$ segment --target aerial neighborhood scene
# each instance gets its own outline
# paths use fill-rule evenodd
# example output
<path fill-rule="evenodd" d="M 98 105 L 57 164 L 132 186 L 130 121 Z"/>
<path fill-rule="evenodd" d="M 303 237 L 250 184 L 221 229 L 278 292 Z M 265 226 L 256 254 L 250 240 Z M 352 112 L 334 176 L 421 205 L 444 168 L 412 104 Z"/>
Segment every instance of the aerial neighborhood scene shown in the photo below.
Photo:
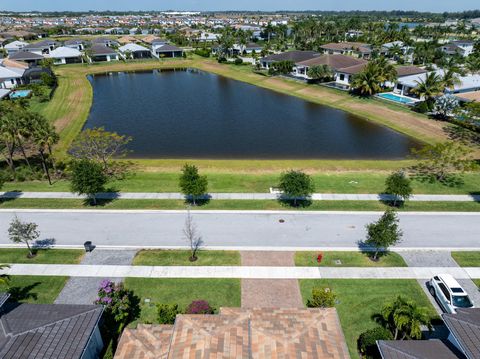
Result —
<path fill-rule="evenodd" d="M 445 1 L 432 0 L 392 2 L 383 0 L 220 1 L 88 0 L 81 1 L 24 0 L 0 4 L 0 359 L 241 359 L 480 359 L 480 2 L 471 0 Z"/>

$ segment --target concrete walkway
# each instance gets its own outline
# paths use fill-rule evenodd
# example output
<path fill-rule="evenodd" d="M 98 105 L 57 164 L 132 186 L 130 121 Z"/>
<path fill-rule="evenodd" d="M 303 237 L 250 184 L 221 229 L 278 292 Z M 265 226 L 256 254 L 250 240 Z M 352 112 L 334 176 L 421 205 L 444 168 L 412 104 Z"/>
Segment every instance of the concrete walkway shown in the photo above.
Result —
<path fill-rule="evenodd" d="M 76 270 L 77 275 L 71 276 L 55 301 L 56 304 L 92 304 L 97 297 L 99 284 L 102 279 L 107 278 L 115 282 L 123 281 L 123 277 L 109 271 L 101 276 L 91 276 L 89 271 L 84 272 L 81 270 Z M 97 265 L 108 266 L 108 268 L 114 268 L 115 265 L 130 265 L 137 251 L 128 251 L 124 250 L 118 251 L 113 250 L 109 251 L 94 250 L 94 252 L 86 253 L 80 265 L 93 268 Z"/>
<path fill-rule="evenodd" d="M 324 278 L 335 279 L 428 279 L 439 273 L 448 273 L 458 279 L 480 278 L 480 267 L 469 268 L 449 267 L 366 267 L 359 268 L 347 267 L 338 268 L 334 267 L 288 267 L 246 266 L 211 266 L 207 267 L 155 266 L 105 265 L 57 265 L 35 264 L 12 264 L 11 267 L 1 272 L 11 275 L 58 276 L 108 278 L 122 278 L 126 277 L 149 278 L 208 278 L 273 279 L 320 279 Z"/>
<path fill-rule="evenodd" d="M 178 193 L 139 193 L 120 192 L 116 193 L 100 193 L 96 195 L 97 199 L 109 200 L 122 199 L 127 199 L 174 200 L 185 200 L 185 195 Z M 392 201 L 395 196 L 383 194 L 340 194 L 314 193 L 311 198 L 312 200 L 325 201 Z M 19 198 L 32 199 L 84 199 L 87 197 L 68 192 L 0 192 L 0 199 L 15 199 Z M 211 193 L 204 197 L 204 199 L 221 200 L 278 200 L 279 194 L 274 193 Z M 480 195 L 429 195 L 419 194 L 411 197 L 409 200 L 419 202 L 480 202 Z"/>

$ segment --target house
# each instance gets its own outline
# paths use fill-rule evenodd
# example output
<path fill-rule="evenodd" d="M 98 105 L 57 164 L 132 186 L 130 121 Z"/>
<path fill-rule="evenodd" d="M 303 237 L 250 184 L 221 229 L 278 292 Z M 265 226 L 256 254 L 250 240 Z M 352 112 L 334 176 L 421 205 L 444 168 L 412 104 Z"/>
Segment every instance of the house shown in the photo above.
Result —
<path fill-rule="evenodd" d="M 119 44 L 116 39 L 105 37 L 99 37 L 92 40 L 91 41 L 92 46 L 95 45 L 102 45 L 108 47 L 118 47 L 119 45 Z"/>
<path fill-rule="evenodd" d="M 89 56 L 91 61 L 94 62 L 107 62 L 119 60 L 119 56 L 117 52 L 113 49 L 107 46 L 106 46 L 98 44 L 97 45 L 93 45 L 89 50 Z"/>
<path fill-rule="evenodd" d="M 154 48 L 154 52 L 157 57 L 162 58 L 174 58 L 183 57 L 183 51 L 182 49 L 172 45 L 166 44 L 165 45 L 159 46 Z"/>
<path fill-rule="evenodd" d="M 160 40 L 157 36 L 153 35 L 149 35 L 142 38 L 142 40 L 143 42 L 149 44 L 153 44 L 154 41 L 159 40 Z M 164 40 L 166 44 L 169 41 Z"/>
<path fill-rule="evenodd" d="M 65 41 L 64 46 L 67 47 L 78 50 L 79 51 L 84 51 L 85 49 L 85 41 L 81 39 L 70 39 L 72 40 Z"/>
<path fill-rule="evenodd" d="M 54 64 L 57 65 L 63 64 L 82 63 L 83 61 L 82 53 L 78 50 L 73 48 L 67 47 L 59 47 L 50 52 L 49 57 L 54 59 Z"/>
<path fill-rule="evenodd" d="M 137 59 L 150 58 L 152 57 L 151 51 L 147 48 L 137 44 L 130 43 L 123 46 L 122 46 L 118 49 L 121 55 L 125 58 L 129 57 L 133 59 Z"/>
<path fill-rule="evenodd" d="M 156 47 L 160 47 L 164 45 L 169 44 L 169 41 L 165 39 L 157 38 L 153 38 L 149 43 L 152 47 L 154 50 Z"/>
<path fill-rule="evenodd" d="M 39 63 L 44 59 L 44 56 L 37 53 L 30 52 L 28 51 L 23 50 L 13 54 L 12 56 L 9 56 L 9 59 L 17 61 L 21 61 L 25 62 L 31 66 L 35 66 L 40 64 Z"/>
<path fill-rule="evenodd" d="M 269 69 L 272 64 L 277 62 L 286 61 L 290 61 L 294 63 L 297 63 L 312 59 L 321 56 L 321 54 L 313 51 L 291 51 L 272 55 L 260 59 L 260 64 L 263 69 Z"/>
<path fill-rule="evenodd" d="M 0 333 L 0 358 L 48 359 L 52 358 L 61 359 L 96 359 L 104 347 L 99 328 L 99 324 L 103 311 L 102 306 L 94 305 L 71 305 L 14 303 L 7 301 L 9 294 L 3 294 L 0 303 L 0 321 L 2 329 Z"/>
<path fill-rule="evenodd" d="M 342 42 L 340 43 L 331 43 L 320 46 L 321 49 L 323 50 L 325 54 L 338 54 L 356 56 L 360 58 L 369 59 L 373 51 L 372 47 L 368 44 L 356 42 Z"/>
<path fill-rule="evenodd" d="M 332 308 L 322 309 L 261 309 L 221 308 L 218 315 L 177 315 L 174 325 L 140 325 L 135 329 L 127 328 L 122 335 L 114 359 L 165 358 L 186 358 L 190 357 L 203 358 L 283 358 L 324 359 L 350 359 L 348 350 L 336 310 Z"/>
<path fill-rule="evenodd" d="M 126 35 L 128 36 L 124 36 L 118 39 L 118 42 L 123 45 L 130 43 L 136 43 L 140 41 L 136 38 L 131 36 Z"/>
<path fill-rule="evenodd" d="M 249 43 L 245 45 L 241 44 L 235 44 L 233 47 L 234 55 L 235 53 L 241 55 L 256 53 L 258 54 L 262 52 L 263 48 L 262 46 L 255 43 Z"/>
<path fill-rule="evenodd" d="M 14 41 L 4 45 L 4 49 L 6 50 L 8 55 L 11 55 L 21 50 L 26 46 L 28 45 L 28 43 L 21 41 Z"/>
<path fill-rule="evenodd" d="M 448 339 L 444 340 L 414 340 L 392 341 L 377 341 L 378 346 L 382 359 L 476 359 L 480 358 L 480 308 L 457 309 L 457 314 L 442 314 L 442 318 L 449 331 Z"/>
<path fill-rule="evenodd" d="M 459 55 L 465 57 L 469 56 L 474 50 L 474 45 L 475 45 L 474 41 L 466 40 L 458 40 L 460 41 L 455 41 L 442 45 L 439 49 L 448 55 Z"/>
<path fill-rule="evenodd" d="M 23 74 L 25 70 L 17 69 L 4 66 L 4 64 L 2 61 L 2 66 L 0 66 L 0 89 L 12 89 L 21 84 L 22 80 Z"/>
<path fill-rule="evenodd" d="M 51 40 L 45 40 L 38 42 L 29 44 L 23 48 L 23 51 L 27 51 L 41 55 L 48 54 L 55 49 L 58 45 L 57 41 Z"/>
<path fill-rule="evenodd" d="M 363 65 L 368 62 L 365 60 L 356 58 L 349 56 L 337 54 L 335 55 L 323 55 L 299 62 L 296 63 L 294 69 L 294 76 L 309 79 L 308 72 L 311 67 L 325 65 L 332 69 L 332 71 L 336 74 L 338 70 L 347 68 L 358 65 Z M 335 78 L 338 76 L 334 76 Z"/>

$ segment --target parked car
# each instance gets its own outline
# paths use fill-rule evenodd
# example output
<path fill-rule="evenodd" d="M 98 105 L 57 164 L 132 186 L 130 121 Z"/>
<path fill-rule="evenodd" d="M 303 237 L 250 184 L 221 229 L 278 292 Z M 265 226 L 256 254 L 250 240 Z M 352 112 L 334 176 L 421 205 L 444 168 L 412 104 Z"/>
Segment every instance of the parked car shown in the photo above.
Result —
<path fill-rule="evenodd" d="M 455 314 L 457 308 L 470 308 L 474 307 L 473 303 L 470 299 L 467 293 L 451 275 L 447 274 L 440 274 L 435 276 L 428 282 L 429 286 L 429 290 L 432 296 L 435 297 L 445 312 Z"/>

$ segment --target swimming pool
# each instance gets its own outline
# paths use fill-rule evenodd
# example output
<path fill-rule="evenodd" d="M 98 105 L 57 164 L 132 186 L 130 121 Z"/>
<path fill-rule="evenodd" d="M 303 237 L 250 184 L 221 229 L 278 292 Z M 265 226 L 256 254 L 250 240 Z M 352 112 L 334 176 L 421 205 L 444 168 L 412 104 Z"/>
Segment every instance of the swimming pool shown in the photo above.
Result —
<path fill-rule="evenodd" d="M 397 95 L 393 93 L 383 93 L 376 95 L 379 97 L 387 100 L 396 102 L 398 103 L 410 105 L 415 103 L 415 100 L 405 97 Z"/>
<path fill-rule="evenodd" d="M 18 90 L 13 92 L 9 95 L 11 99 L 21 98 L 25 98 L 29 96 L 31 92 L 31 90 Z"/>

